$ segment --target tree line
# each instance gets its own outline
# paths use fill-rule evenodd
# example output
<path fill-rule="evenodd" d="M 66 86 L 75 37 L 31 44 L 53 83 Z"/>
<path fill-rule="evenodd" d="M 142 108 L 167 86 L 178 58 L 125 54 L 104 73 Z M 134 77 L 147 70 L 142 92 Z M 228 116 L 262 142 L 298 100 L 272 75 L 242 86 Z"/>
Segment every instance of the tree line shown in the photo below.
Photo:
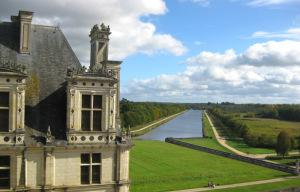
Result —
<path fill-rule="evenodd" d="M 246 124 L 240 121 L 233 116 L 225 113 L 223 109 L 217 108 L 211 108 L 207 110 L 208 112 L 216 122 L 218 126 L 222 126 L 225 130 L 225 132 L 227 128 L 227 134 L 229 131 L 230 135 L 230 136 L 234 136 L 238 137 L 243 138 L 246 144 L 252 147 L 272 148 L 277 150 L 279 148 L 283 145 L 283 143 L 289 143 L 289 145 L 288 149 L 292 149 L 299 148 L 298 143 L 299 138 L 295 138 L 291 136 L 287 133 L 286 132 L 282 133 L 279 133 L 278 137 L 277 138 L 275 138 L 270 135 L 263 134 L 259 135 L 251 133 L 249 128 L 248 128 Z M 282 137 L 289 141 L 282 142 Z M 280 148 L 277 152 L 281 151 Z M 279 136 L 279 135 L 285 135 L 283 136 Z"/>
<path fill-rule="evenodd" d="M 262 117 L 265 118 L 271 118 L 284 120 L 291 121 L 300 121 L 300 106 L 298 105 L 271 105 L 267 107 L 266 107 L 259 113 L 257 115 Z"/>
<path fill-rule="evenodd" d="M 122 128 L 134 127 L 136 126 L 145 124 L 150 122 L 153 121 L 178 113 L 187 109 L 187 106 L 184 104 L 167 103 L 147 102 L 133 102 L 123 98 L 120 102 L 120 110 L 121 124 Z"/>

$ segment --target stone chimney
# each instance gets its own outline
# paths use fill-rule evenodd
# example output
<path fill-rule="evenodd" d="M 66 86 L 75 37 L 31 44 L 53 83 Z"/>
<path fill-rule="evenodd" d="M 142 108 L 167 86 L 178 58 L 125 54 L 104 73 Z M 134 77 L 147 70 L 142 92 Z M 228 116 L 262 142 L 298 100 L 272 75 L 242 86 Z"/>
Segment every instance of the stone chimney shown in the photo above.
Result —
<path fill-rule="evenodd" d="M 90 63 L 90 68 L 93 69 L 99 69 L 103 68 L 105 64 L 108 59 L 108 53 L 109 35 L 111 34 L 109 26 L 106 26 L 102 23 L 100 26 L 96 25 L 94 25 L 89 35 L 91 39 L 90 43 L 91 43 Z"/>
<path fill-rule="evenodd" d="M 31 25 L 33 14 L 33 12 L 28 11 L 24 11 L 20 10 L 18 16 L 12 16 L 11 18 L 12 22 L 16 22 L 18 24 L 20 33 L 19 40 L 19 52 L 22 54 L 30 54 L 30 39 Z"/>

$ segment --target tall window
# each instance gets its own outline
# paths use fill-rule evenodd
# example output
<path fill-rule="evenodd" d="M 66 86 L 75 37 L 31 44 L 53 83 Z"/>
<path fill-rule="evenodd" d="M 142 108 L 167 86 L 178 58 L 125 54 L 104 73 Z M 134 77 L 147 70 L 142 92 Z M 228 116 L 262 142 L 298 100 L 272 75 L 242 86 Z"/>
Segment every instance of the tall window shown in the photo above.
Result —
<path fill-rule="evenodd" d="M 84 131 L 101 131 L 101 127 L 102 121 L 101 123 L 102 111 L 102 96 L 100 95 L 82 95 L 82 104 L 81 123 L 81 129 Z"/>
<path fill-rule="evenodd" d="M 8 156 L 0 156 L 0 189 L 6 188 L 10 188 L 10 157 Z"/>
<path fill-rule="evenodd" d="M 81 154 L 81 184 L 98 184 L 100 183 L 101 167 L 101 154 L 99 153 L 84 153 L 86 154 Z"/>
<path fill-rule="evenodd" d="M 0 132 L 8 132 L 9 130 L 9 92 L 0 92 Z"/>

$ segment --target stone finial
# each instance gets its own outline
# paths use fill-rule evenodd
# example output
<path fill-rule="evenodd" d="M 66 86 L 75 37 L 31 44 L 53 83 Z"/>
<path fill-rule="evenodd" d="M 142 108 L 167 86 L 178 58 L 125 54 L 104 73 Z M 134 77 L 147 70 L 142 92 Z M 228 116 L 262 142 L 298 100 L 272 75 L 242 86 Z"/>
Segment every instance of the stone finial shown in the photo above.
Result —
<path fill-rule="evenodd" d="M 46 135 L 46 141 L 47 143 L 51 143 L 53 141 L 53 137 L 51 132 L 51 128 L 49 124 Z"/>
<path fill-rule="evenodd" d="M 104 26 L 106 25 L 103 23 L 101 25 L 101 31 L 105 31 L 110 32 L 110 28 L 108 24 L 108 26 Z"/>

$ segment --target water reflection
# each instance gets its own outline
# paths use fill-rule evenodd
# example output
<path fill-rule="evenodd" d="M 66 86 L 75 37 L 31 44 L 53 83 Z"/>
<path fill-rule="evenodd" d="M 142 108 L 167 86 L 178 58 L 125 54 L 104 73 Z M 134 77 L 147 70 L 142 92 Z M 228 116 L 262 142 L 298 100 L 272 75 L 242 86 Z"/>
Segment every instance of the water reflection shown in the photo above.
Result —
<path fill-rule="evenodd" d="M 198 137 L 202 137 L 202 111 L 198 110 L 190 110 L 168 122 L 162 125 L 143 135 L 138 137 L 139 139 L 148 140 L 162 140 L 162 141 L 167 137 L 181 138 Z"/>

